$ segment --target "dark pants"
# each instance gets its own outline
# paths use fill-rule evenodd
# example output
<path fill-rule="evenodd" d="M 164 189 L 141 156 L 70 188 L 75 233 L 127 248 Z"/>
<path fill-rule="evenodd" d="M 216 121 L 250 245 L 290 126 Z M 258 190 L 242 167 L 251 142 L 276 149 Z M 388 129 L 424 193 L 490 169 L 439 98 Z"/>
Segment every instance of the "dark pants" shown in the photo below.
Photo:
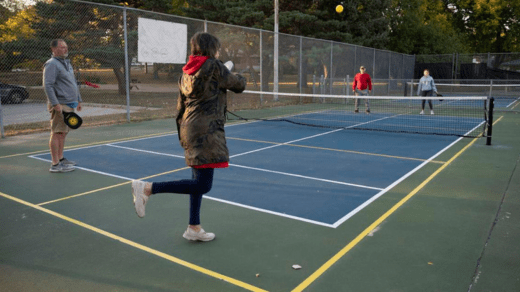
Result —
<path fill-rule="evenodd" d="M 187 179 L 175 181 L 155 182 L 152 185 L 152 194 L 165 193 L 190 194 L 190 216 L 189 225 L 200 225 L 200 212 L 202 197 L 203 195 L 211 190 L 213 178 L 214 169 L 210 168 L 202 169 L 198 169 L 192 168 L 192 179 Z"/>
<path fill-rule="evenodd" d="M 424 97 L 431 97 L 433 92 L 432 90 L 427 90 L 429 91 L 421 91 L 421 96 Z M 433 107 L 431 99 L 428 99 L 428 103 L 431 111 L 433 108 Z M 423 111 L 425 107 L 425 99 L 423 99 L 422 102 L 421 107 Z"/>

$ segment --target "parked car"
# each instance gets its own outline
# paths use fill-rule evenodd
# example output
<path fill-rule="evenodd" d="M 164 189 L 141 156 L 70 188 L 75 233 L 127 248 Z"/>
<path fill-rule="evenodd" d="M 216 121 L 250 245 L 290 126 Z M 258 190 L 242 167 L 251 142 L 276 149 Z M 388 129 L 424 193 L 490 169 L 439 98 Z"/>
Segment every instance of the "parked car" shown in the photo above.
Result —
<path fill-rule="evenodd" d="M 7 104 L 12 103 L 14 104 L 21 103 L 30 96 L 29 95 L 29 94 L 25 87 L 16 85 L 7 84 L 0 82 L 0 96 L 2 104 Z"/>

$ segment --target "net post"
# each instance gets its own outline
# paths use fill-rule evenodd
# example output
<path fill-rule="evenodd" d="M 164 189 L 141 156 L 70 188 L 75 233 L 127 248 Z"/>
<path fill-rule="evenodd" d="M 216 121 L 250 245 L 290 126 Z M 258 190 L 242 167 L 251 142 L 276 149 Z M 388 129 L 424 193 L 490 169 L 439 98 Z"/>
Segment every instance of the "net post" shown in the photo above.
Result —
<path fill-rule="evenodd" d="M 494 98 L 492 97 L 490 97 L 489 102 L 488 114 L 487 125 L 487 138 L 486 145 L 491 145 L 492 132 L 493 120 L 494 102 Z"/>

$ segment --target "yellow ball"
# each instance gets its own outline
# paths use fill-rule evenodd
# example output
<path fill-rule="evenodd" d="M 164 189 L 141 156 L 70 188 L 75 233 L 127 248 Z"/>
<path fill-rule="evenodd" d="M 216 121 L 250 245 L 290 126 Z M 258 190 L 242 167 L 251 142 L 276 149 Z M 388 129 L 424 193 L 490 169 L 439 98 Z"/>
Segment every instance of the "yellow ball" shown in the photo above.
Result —
<path fill-rule="evenodd" d="M 344 8 L 343 7 L 342 5 L 337 5 L 336 8 L 336 12 L 338 13 L 342 13 Z"/>

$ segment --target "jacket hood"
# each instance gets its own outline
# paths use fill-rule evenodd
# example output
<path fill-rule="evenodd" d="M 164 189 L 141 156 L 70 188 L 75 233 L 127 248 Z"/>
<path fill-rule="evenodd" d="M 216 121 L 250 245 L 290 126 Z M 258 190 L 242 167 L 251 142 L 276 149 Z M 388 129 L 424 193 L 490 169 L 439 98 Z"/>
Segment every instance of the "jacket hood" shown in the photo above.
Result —
<path fill-rule="evenodd" d="M 209 58 L 210 57 L 204 56 L 198 56 L 190 55 L 187 64 L 182 68 L 184 73 L 188 74 L 189 75 L 194 75 L 202 66 Z"/>

